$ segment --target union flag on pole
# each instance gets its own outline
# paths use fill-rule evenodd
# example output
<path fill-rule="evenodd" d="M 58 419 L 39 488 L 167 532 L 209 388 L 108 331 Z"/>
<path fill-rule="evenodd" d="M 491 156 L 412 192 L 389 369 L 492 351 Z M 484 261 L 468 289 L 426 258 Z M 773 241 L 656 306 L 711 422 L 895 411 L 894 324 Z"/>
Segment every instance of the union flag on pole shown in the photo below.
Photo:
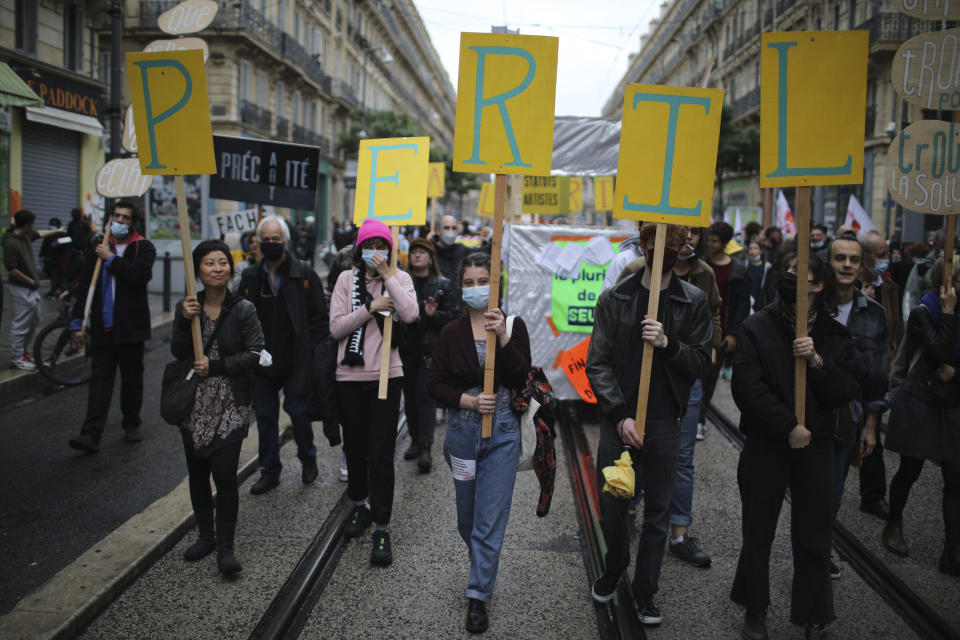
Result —
<path fill-rule="evenodd" d="M 777 224 L 781 229 L 784 235 L 796 235 L 797 231 L 795 220 L 792 212 L 784 195 L 783 191 L 778 190 L 777 209 Z"/>
<path fill-rule="evenodd" d="M 854 195 L 851 194 L 849 201 L 845 220 L 845 224 L 853 227 L 857 233 L 864 233 L 877 230 L 871 219 Z"/>

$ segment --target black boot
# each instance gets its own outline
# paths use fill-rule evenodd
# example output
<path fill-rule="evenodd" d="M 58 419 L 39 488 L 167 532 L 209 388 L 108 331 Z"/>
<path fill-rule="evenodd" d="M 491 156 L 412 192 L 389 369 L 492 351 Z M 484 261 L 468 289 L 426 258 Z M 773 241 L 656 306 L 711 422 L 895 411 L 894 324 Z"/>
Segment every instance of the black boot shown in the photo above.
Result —
<path fill-rule="evenodd" d="M 410 461 L 411 460 L 417 459 L 420 454 L 421 450 L 420 444 L 415 440 L 411 438 L 410 444 L 404 454 L 404 460 Z"/>
<path fill-rule="evenodd" d="M 216 549 L 216 542 L 214 528 L 214 520 L 212 512 L 203 508 L 200 512 L 196 513 L 196 517 L 199 531 L 199 536 L 197 541 L 185 550 L 184 555 L 184 559 L 188 561 L 198 561 Z"/>
<path fill-rule="evenodd" d="M 430 445 L 423 445 L 420 452 L 418 462 L 418 468 L 421 473 L 430 473 L 432 466 L 431 449 Z"/>
<path fill-rule="evenodd" d="M 230 522 L 218 522 L 216 530 L 217 550 L 217 562 L 219 571 L 226 576 L 232 576 L 242 570 L 240 563 L 236 559 L 233 554 L 234 541 L 236 521 Z"/>
<path fill-rule="evenodd" d="M 747 610 L 744 617 L 744 621 L 742 631 L 742 638 L 745 640 L 768 640 L 769 637 L 766 625 L 766 611 L 762 611 L 758 612 Z"/>

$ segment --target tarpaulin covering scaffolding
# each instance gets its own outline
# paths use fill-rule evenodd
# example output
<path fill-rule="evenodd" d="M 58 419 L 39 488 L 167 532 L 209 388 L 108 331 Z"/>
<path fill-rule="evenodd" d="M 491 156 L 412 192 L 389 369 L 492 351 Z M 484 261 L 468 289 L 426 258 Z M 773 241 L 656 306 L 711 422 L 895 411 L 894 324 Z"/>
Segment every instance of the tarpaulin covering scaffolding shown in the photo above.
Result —
<path fill-rule="evenodd" d="M 554 119 L 554 138 L 551 175 L 582 176 L 616 176 L 619 151 L 620 129 L 620 122 L 599 118 L 561 116 Z"/>

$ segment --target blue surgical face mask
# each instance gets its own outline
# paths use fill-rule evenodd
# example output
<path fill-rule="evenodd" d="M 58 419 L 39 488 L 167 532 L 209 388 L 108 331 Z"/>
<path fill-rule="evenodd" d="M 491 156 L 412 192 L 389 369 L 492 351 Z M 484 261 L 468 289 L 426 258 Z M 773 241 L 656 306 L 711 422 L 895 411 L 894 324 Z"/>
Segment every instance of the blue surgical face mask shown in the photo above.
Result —
<path fill-rule="evenodd" d="M 888 270 L 889 266 L 889 259 L 877 259 L 875 265 L 875 270 L 880 274 L 884 273 Z"/>
<path fill-rule="evenodd" d="M 818 250 L 823 248 L 825 243 L 823 242 L 819 242 L 815 243 L 811 242 L 810 247 L 815 250 Z"/>
<path fill-rule="evenodd" d="M 489 285 L 481 285 L 479 286 L 467 287 L 462 290 L 462 298 L 465 303 L 472 308 L 477 309 L 484 309 L 488 307 L 489 303 Z"/>
<path fill-rule="evenodd" d="M 390 253 L 386 250 L 363 249 L 361 254 L 363 262 L 365 263 L 367 267 L 372 269 L 374 268 L 371 262 L 373 256 L 378 254 L 382 256 L 386 259 Z"/>
<path fill-rule="evenodd" d="M 129 225 L 121 222 L 113 221 L 111 224 L 111 235 L 115 236 L 122 237 L 127 235 L 129 231 Z"/>

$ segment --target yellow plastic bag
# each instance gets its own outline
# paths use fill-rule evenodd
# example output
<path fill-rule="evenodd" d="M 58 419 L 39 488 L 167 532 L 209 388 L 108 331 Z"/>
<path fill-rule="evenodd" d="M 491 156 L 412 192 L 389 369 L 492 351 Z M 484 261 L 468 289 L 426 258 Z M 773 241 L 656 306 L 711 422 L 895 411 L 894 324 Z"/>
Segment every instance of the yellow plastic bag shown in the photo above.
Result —
<path fill-rule="evenodd" d="M 632 465 L 632 460 L 629 451 L 624 451 L 619 458 L 615 461 L 613 466 L 609 466 L 602 469 L 605 480 L 603 491 L 608 492 L 616 498 L 630 498 L 634 496 L 635 488 L 635 475 Z"/>

